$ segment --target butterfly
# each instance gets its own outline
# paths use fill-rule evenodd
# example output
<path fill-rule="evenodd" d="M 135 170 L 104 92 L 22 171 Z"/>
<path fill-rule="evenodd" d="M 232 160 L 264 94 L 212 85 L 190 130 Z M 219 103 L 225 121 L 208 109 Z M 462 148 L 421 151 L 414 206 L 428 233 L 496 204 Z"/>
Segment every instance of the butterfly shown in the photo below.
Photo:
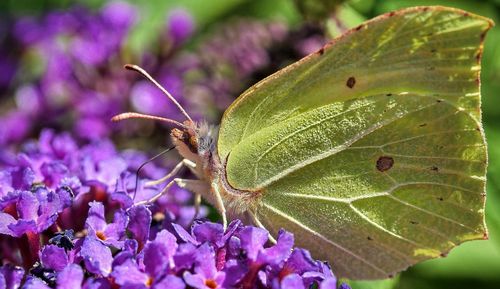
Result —
<path fill-rule="evenodd" d="M 179 108 L 187 119 L 181 122 L 161 117 L 127 113 L 116 116 L 114 120 L 138 117 L 162 120 L 176 126 L 171 132 L 172 141 L 183 159 L 164 180 L 174 177 L 160 194 L 144 203 L 155 201 L 174 183 L 193 192 L 197 205 L 202 197 L 218 209 L 226 226 L 228 218 L 241 218 L 267 229 L 274 237 L 281 227 L 295 234 L 296 244 L 310 250 L 315 257 L 331 261 L 333 270 L 338 276 L 353 279 L 380 279 L 389 277 L 420 261 L 446 255 L 448 251 L 464 241 L 487 238 L 484 213 L 487 155 L 480 108 L 480 65 L 484 36 L 494 23 L 490 20 L 461 10 L 442 7 L 415 7 L 388 13 L 372 19 L 345 33 L 314 53 L 266 78 L 248 89 L 231 104 L 224 114 L 218 132 L 215 127 L 193 121 L 187 113 L 165 89 L 138 66 L 129 65 L 125 67 L 139 72 L 156 84 Z M 181 167 L 188 167 L 198 179 L 182 179 L 175 176 Z"/>

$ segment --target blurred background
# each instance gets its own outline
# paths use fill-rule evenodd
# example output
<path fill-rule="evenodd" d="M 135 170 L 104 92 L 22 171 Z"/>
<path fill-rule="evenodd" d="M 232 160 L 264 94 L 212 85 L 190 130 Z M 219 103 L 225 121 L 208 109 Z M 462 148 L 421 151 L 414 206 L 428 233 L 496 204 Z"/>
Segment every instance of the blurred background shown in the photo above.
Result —
<path fill-rule="evenodd" d="M 398 8 L 421 5 L 441 5 L 461 8 L 490 18 L 499 23 L 500 0 L 359 0 L 343 1 L 321 0 L 218 0 L 148 1 L 138 2 L 92 0 L 80 1 L 58 0 L 31 1 L 3 0 L 0 4 L 0 162 L 8 163 L 10 155 L 6 153 L 27 139 L 37 137 L 42 128 L 50 127 L 58 131 L 69 131 L 82 143 L 102 138 L 111 138 L 121 148 L 135 148 L 155 154 L 168 146 L 168 128 L 156 123 L 144 121 L 109 122 L 110 117 L 123 111 L 135 111 L 182 120 L 181 115 L 157 89 L 137 75 L 122 68 L 125 63 L 140 64 L 163 84 L 196 119 L 206 119 L 212 123 L 218 123 L 223 111 L 245 88 L 277 70 L 316 50 L 333 37 L 369 18 Z M 352 283 L 353 288 L 500 288 L 500 99 L 500 29 L 497 25 L 486 37 L 482 75 L 483 116 L 489 147 L 489 161 L 486 214 L 490 240 L 468 242 L 451 251 L 448 257 L 425 262 L 413 267 L 391 280 Z"/>

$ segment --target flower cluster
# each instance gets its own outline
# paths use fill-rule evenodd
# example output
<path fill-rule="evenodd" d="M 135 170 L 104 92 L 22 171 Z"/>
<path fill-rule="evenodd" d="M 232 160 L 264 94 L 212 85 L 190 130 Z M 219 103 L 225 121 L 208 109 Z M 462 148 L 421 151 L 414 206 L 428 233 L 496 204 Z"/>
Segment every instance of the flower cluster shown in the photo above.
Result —
<path fill-rule="evenodd" d="M 182 120 L 182 116 L 178 111 L 158 89 L 139 76 L 121 69 L 125 63 L 132 62 L 141 65 L 150 73 L 185 106 L 194 119 L 203 119 L 217 123 L 222 112 L 245 88 L 317 48 L 325 42 L 320 32 L 308 33 L 304 30 L 292 31 L 285 23 L 246 19 L 211 29 L 210 37 L 202 38 L 198 46 L 190 51 L 183 49 L 183 44 L 196 37 L 195 20 L 184 10 L 176 9 L 169 13 L 154 49 L 150 47 L 137 55 L 130 51 L 127 41 L 132 28 L 140 19 L 135 7 L 125 2 L 111 1 L 96 13 L 82 7 L 52 12 L 41 18 L 23 17 L 14 21 L 10 37 L 3 37 L 10 41 L 1 47 L 19 47 L 19 55 L 0 54 L 1 77 L 0 82 L 0 103 L 4 109 L 0 121 L 6 125 L 0 127 L 0 147 L 22 142 L 26 137 L 37 135 L 42 127 L 48 127 L 72 132 L 78 139 L 93 140 L 105 137 L 115 137 L 125 130 L 129 134 L 139 130 L 145 136 L 166 134 L 161 127 L 144 127 L 142 123 L 125 126 L 118 124 L 110 124 L 109 119 L 116 114 L 130 110 Z M 155 143 L 164 144 L 164 138 Z"/>
<path fill-rule="evenodd" d="M 91 13 L 86 9 L 79 7 L 64 11 L 55 11 L 48 14 L 42 19 L 23 17 L 16 20 L 12 29 L 12 46 L 20 46 L 19 65 L 16 77 L 22 83 L 9 91 L 15 98 L 15 109 L 2 117 L 2 122 L 12 124 L 0 128 L 0 144 L 4 145 L 15 141 L 20 141 L 39 127 L 59 127 L 63 124 L 71 123 L 74 127 L 62 127 L 66 129 L 72 129 L 80 136 L 91 139 L 101 137 L 108 134 L 109 128 L 100 120 L 120 111 L 123 103 L 121 94 L 129 85 L 124 75 L 116 74 L 107 79 L 109 69 L 101 69 L 119 61 L 119 54 L 129 30 L 136 18 L 136 13 L 132 6 L 121 2 L 110 2 L 97 14 Z"/>
<path fill-rule="evenodd" d="M 163 56 L 146 52 L 142 55 L 130 55 L 126 45 L 129 33 L 138 18 L 136 8 L 127 2 L 111 1 L 96 13 L 82 7 L 78 7 L 63 11 L 50 12 L 42 18 L 24 17 L 18 19 L 12 24 L 11 35 L 7 37 L 10 43 L 1 46 L 19 47 L 19 54 L 16 58 L 0 56 L 0 65 L 2 72 L 0 92 L 13 96 L 14 102 L 9 99 L 3 99 L 2 107 L 13 107 L 0 118 L 1 123 L 9 124 L 0 128 L 0 146 L 21 141 L 29 135 L 36 135 L 41 127 L 50 127 L 71 131 L 79 138 L 89 140 L 98 139 L 110 135 L 117 126 L 109 124 L 109 119 L 114 115 L 127 110 L 149 105 L 148 100 L 138 96 L 144 87 L 144 83 L 133 84 L 137 76 L 126 72 L 122 68 L 127 61 L 148 62 L 148 56 L 152 56 L 157 67 Z M 183 11 L 173 11 L 166 21 L 162 45 L 174 49 L 189 37 L 193 30 L 193 20 Z M 168 72 L 163 72 L 159 79 L 175 93 L 182 79 L 169 77 Z M 163 110 L 163 114 L 173 112 L 164 97 L 157 97 L 155 106 L 158 110 Z M 146 97 L 149 90 L 143 90 Z M 175 76 L 175 72 L 169 71 Z"/>
<path fill-rule="evenodd" d="M 268 232 L 260 228 L 243 225 L 239 220 L 233 221 L 225 231 L 221 224 L 195 220 L 189 232 L 184 229 L 194 218 L 192 207 L 182 206 L 179 197 L 183 191 L 178 190 L 147 206 L 135 204 L 156 194 L 160 188 L 141 186 L 134 191 L 133 172 L 145 156 L 137 152 L 118 152 L 109 141 L 94 142 L 81 147 L 67 134 L 55 134 L 49 130 L 44 130 L 38 141 L 24 144 L 22 152 L 16 155 L 4 155 L 1 163 L 0 180 L 0 246 L 10 249 L 1 251 L 2 265 L 0 284 L 6 284 L 4 288 L 18 288 L 25 278 L 24 288 L 111 288 L 116 285 L 125 288 L 216 288 L 308 288 L 313 284 L 321 284 L 319 288 L 336 288 L 337 281 L 326 264 L 312 259 L 306 250 L 293 248 L 293 235 L 284 231 L 280 232 L 275 245 L 268 246 Z M 153 165 L 145 173 L 146 177 L 157 178 L 166 171 Z M 188 214 L 181 212 L 186 208 L 190 209 Z"/>

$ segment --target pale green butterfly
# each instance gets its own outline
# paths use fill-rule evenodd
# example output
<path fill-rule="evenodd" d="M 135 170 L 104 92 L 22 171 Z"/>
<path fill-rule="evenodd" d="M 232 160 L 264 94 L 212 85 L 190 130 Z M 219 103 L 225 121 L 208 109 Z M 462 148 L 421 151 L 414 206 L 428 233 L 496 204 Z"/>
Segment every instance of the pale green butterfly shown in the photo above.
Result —
<path fill-rule="evenodd" d="M 138 203 L 153 202 L 174 183 L 195 193 L 197 205 L 201 195 L 220 212 L 226 226 L 226 216 L 244 218 L 267 229 L 275 236 L 281 227 L 294 233 L 297 245 L 309 249 L 314 256 L 331 261 L 334 271 L 338 276 L 354 279 L 375 279 L 386 278 L 422 260 L 442 256 L 458 244 L 470 240 L 488 238 L 484 218 L 486 154 L 486 145 L 481 122 L 479 80 L 482 44 L 486 31 L 494 25 L 491 20 L 456 9 L 440 7 L 417 7 L 389 13 L 364 23 L 337 38 L 318 51 L 266 78 L 243 93 L 225 112 L 218 134 L 212 127 L 194 122 L 173 97 L 143 70 L 135 65 L 126 67 L 140 72 L 162 89 L 188 118 L 184 123 L 157 117 L 128 113 L 117 116 L 114 120 L 136 117 L 159 119 L 175 124 L 181 129 L 172 129 L 172 140 L 184 159 L 163 181 L 174 176 L 182 166 L 188 166 L 200 180 L 173 179 L 155 198 Z"/>

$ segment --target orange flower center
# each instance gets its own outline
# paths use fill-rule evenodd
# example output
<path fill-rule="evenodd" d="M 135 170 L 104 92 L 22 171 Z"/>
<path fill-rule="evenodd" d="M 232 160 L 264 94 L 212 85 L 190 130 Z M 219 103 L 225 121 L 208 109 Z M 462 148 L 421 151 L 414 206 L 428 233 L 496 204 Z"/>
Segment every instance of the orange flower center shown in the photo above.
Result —
<path fill-rule="evenodd" d="M 99 231 L 98 232 L 97 230 L 96 235 L 99 239 L 104 241 L 105 240 L 107 239 L 104 233 L 105 232 Z"/>
<path fill-rule="evenodd" d="M 210 288 L 213 289 L 217 288 L 218 286 L 215 280 L 211 279 L 207 279 L 206 281 L 205 279 L 205 285 Z"/>
<path fill-rule="evenodd" d="M 146 282 L 146 286 L 149 287 L 153 284 L 154 280 L 152 277 L 148 277 L 148 280 Z"/>

